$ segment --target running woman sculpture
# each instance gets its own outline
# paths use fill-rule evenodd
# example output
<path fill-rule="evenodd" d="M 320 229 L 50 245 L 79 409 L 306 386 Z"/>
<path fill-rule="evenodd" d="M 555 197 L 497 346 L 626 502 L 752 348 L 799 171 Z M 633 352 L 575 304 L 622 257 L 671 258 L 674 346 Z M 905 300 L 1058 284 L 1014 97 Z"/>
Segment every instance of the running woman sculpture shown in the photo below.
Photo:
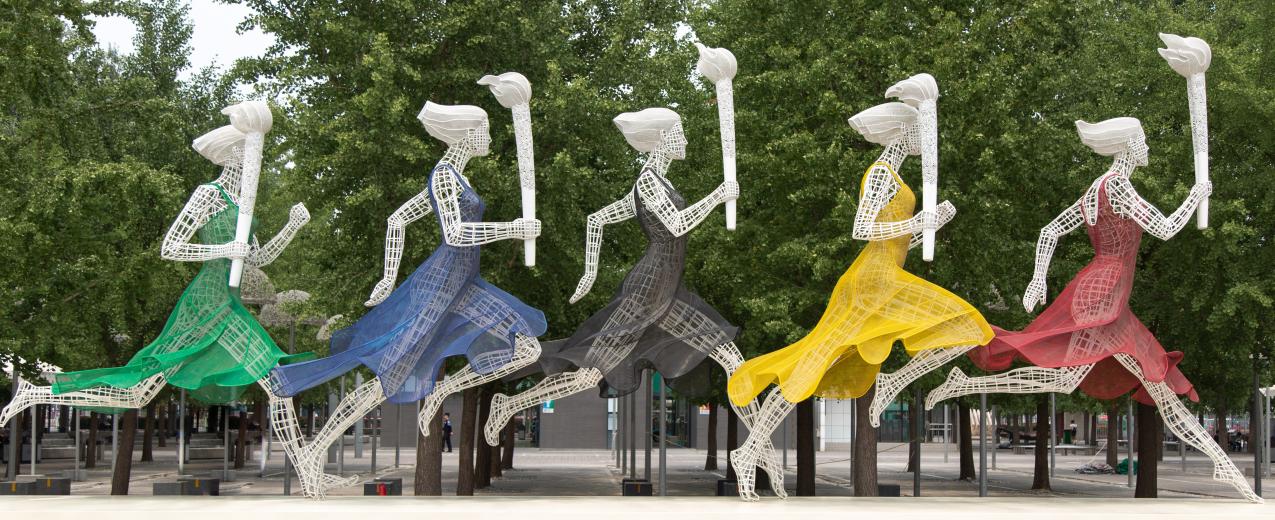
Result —
<path fill-rule="evenodd" d="M 169 260 L 203 262 L 203 267 L 184 292 L 159 337 L 136 354 L 125 366 L 53 374 L 53 386 L 35 386 L 24 381 L 15 399 L 0 413 L 0 424 L 33 404 L 55 404 L 81 407 L 138 408 L 145 406 L 167 383 L 187 390 L 197 399 L 213 404 L 234 401 L 247 386 L 264 378 L 278 363 L 309 355 L 285 355 L 243 305 L 237 287 L 232 287 L 232 260 L 243 260 L 249 268 L 269 265 L 282 251 L 310 217 L 302 203 L 292 207 L 288 224 L 264 246 L 234 239 L 241 206 L 255 199 L 256 177 L 259 171 L 264 136 L 273 123 L 269 106 L 253 100 L 223 109 L 234 125 L 219 128 L 195 140 L 192 147 L 206 158 L 223 168 L 221 175 L 212 182 L 198 186 L 165 237 L 160 255 Z"/>
<path fill-rule="evenodd" d="M 270 386 L 278 396 L 291 396 L 339 376 L 362 364 L 378 376 L 347 395 L 322 431 L 306 446 L 300 444 L 299 427 L 285 428 L 294 438 L 283 439 L 309 496 L 322 497 L 328 487 L 319 483 L 327 447 L 346 429 L 383 402 L 410 403 L 429 397 L 424 409 L 435 409 L 447 394 L 507 375 L 537 359 L 540 349 L 536 338 L 547 328 L 543 314 L 482 279 L 479 273 L 480 246 L 500 240 L 532 240 L 540 234 L 539 220 L 520 218 L 510 222 L 483 222 L 484 204 L 463 173 L 469 159 L 489 152 L 490 137 L 487 114 L 476 106 L 445 106 L 429 102 L 418 116 L 429 134 L 449 145 L 446 153 L 429 175 L 427 188 L 400 207 L 388 219 L 384 274 L 366 304 L 375 308 L 352 325 L 331 335 L 331 357 L 282 367 L 274 371 Z M 392 291 L 402 253 L 404 226 L 434 212 L 445 242 L 397 289 Z M 530 87 L 520 74 L 483 78 L 501 100 L 525 116 Z M 439 383 L 438 372 L 447 357 L 466 355 L 469 365 Z M 272 414 L 278 426 L 294 416 L 289 399 L 275 400 Z M 519 133 L 529 139 L 529 117 L 527 131 Z"/>
<path fill-rule="evenodd" d="M 1006 370 L 1016 358 L 1034 365 L 991 376 L 971 378 L 954 368 L 945 382 L 927 396 L 927 409 L 948 398 L 977 393 L 1069 393 L 1078 388 L 1097 399 L 1112 399 L 1130 392 L 1140 402 L 1158 407 L 1167 427 L 1177 436 L 1209 456 L 1215 465 L 1213 479 L 1229 483 L 1250 501 L 1261 502 L 1239 470 L 1176 396 L 1198 399 L 1190 382 L 1176 367 L 1183 353 L 1166 351 L 1128 306 L 1143 231 L 1166 241 L 1181 231 L 1212 190 L 1206 172 L 1196 171 L 1198 181 L 1178 209 L 1166 216 L 1139 195 L 1129 179 L 1135 168 L 1147 165 L 1148 146 L 1139 120 L 1123 116 L 1098 123 L 1075 122 L 1081 140 L 1098 154 L 1115 158 L 1109 170 L 1093 181 L 1082 197 L 1041 230 L 1037 248 L 1034 275 L 1022 299 L 1028 312 L 1045 301 L 1047 272 L 1058 238 L 1084 225 L 1096 257 L 1078 273 L 1051 305 L 1021 332 L 996 329 L 996 338 L 986 348 L 971 352 L 970 358 L 982 369 L 992 371 Z M 1174 69 L 1189 80 L 1193 136 L 1207 136 L 1203 106 L 1203 76 L 1212 58 L 1207 45 L 1200 39 L 1161 35 L 1169 48 L 1160 51 Z M 1204 137 L 1193 139 L 1199 167 L 1200 146 L 1207 142 Z"/>
<path fill-rule="evenodd" d="M 923 364 L 936 366 L 990 340 L 993 332 L 979 313 L 962 299 L 901 269 L 909 249 L 923 242 L 924 230 L 943 226 L 956 214 L 949 201 L 936 206 L 936 211 L 913 214 L 916 198 L 897 172 L 906 156 L 922 154 L 925 176 L 937 176 L 937 127 L 935 103 L 939 92 L 932 76 L 921 73 L 891 87 L 886 95 L 905 100 L 875 106 L 850 118 L 850 124 L 869 141 L 886 147 L 864 175 L 853 232 L 854 238 L 870 242 L 838 282 L 822 318 L 808 336 L 794 344 L 747 361 L 729 378 L 728 393 L 734 404 L 748 403 L 775 381 L 779 388 L 768 395 L 746 442 L 731 455 L 740 467 L 739 484 L 741 498 L 756 499 L 751 468 L 760 448 L 796 403 L 815 395 L 832 398 L 855 398 L 867 393 L 896 340 L 901 340 L 913 358 L 908 367 Z"/>

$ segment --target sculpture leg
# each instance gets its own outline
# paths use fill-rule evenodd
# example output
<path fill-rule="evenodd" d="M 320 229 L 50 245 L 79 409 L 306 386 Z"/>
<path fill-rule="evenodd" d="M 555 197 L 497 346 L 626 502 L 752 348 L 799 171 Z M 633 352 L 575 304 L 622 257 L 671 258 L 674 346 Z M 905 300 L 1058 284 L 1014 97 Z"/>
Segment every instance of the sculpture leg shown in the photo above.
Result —
<path fill-rule="evenodd" d="M 1214 467 L 1213 479 L 1219 481 L 1228 483 L 1250 502 L 1261 503 L 1265 500 L 1255 494 L 1243 474 L 1186 407 L 1165 382 L 1150 382 L 1145 379 L 1140 366 L 1134 358 L 1126 354 L 1116 354 L 1116 358 L 1129 372 L 1140 379 L 1144 387 L 1155 401 L 1166 426 L 1180 439 L 1204 453 L 1212 460 Z"/>
<path fill-rule="evenodd" d="M 1071 393 L 1080 383 L 1093 367 L 1093 364 L 1080 366 L 1057 368 L 1025 367 L 994 375 L 970 378 L 957 368 L 953 368 L 946 381 L 928 395 L 926 399 L 926 409 L 932 409 L 937 403 L 952 398 L 967 395 L 983 393 L 1002 393 L 1025 394 L 1051 392 L 1062 393 Z"/>
<path fill-rule="evenodd" d="M 573 372 L 558 374 L 545 378 L 532 388 L 513 396 L 498 394 L 493 396 L 489 418 L 484 427 L 484 436 L 489 445 L 495 446 L 499 444 L 500 436 L 506 424 L 518 412 L 549 400 L 557 399 L 595 387 L 603 380 L 603 374 L 598 368 L 586 368 Z"/>
<path fill-rule="evenodd" d="M 890 374 L 878 373 L 876 380 L 876 393 L 870 406 L 869 413 L 870 424 L 874 427 L 880 427 L 880 415 L 889 404 L 893 402 L 900 392 L 921 376 L 955 359 L 975 347 L 975 345 L 957 347 L 925 350 L 918 353 L 902 369 Z"/>
<path fill-rule="evenodd" d="M 0 426 L 6 425 L 11 418 L 19 414 L 28 407 L 39 404 L 46 404 L 81 407 L 122 408 L 130 409 L 142 407 L 149 403 L 166 384 L 166 375 L 161 373 L 150 377 L 134 386 L 125 388 L 101 387 L 59 394 L 53 394 L 51 386 L 36 386 L 25 380 L 20 382 L 17 394 L 0 413 Z"/>
<path fill-rule="evenodd" d="M 779 498 L 788 498 L 783 484 L 784 478 L 783 468 L 776 450 L 773 446 L 770 435 L 766 435 L 763 439 L 759 440 L 761 453 L 758 458 L 758 463 L 768 475 L 770 479 L 772 490 Z M 728 378 L 744 361 L 743 356 L 732 342 L 728 342 L 715 348 L 710 356 L 725 370 Z M 743 408 L 730 403 L 736 414 L 751 433 L 758 421 L 762 406 L 755 399 Z M 750 481 L 749 485 L 754 484 Z"/>
<path fill-rule="evenodd" d="M 425 400 L 418 417 L 418 426 L 422 435 L 429 436 L 429 424 L 434 418 L 445 399 L 452 394 L 499 379 L 516 372 L 537 360 L 541 351 L 540 345 L 537 339 L 529 336 L 519 335 L 516 341 L 512 359 L 481 375 L 470 366 L 448 376 L 436 385 L 434 390 Z"/>
<path fill-rule="evenodd" d="M 736 473 L 740 497 L 746 501 L 755 501 L 759 498 L 755 490 L 755 467 L 761 464 L 768 474 L 776 474 L 762 462 L 768 448 L 773 458 L 773 447 L 770 447 L 770 438 L 774 431 L 781 425 L 784 418 L 795 406 L 784 398 L 777 389 L 770 392 L 760 410 L 753 416 L 754 420 L 746 440 L 738 449 L 730 452 L 730 462 Z"/>
<path fill-rule="evenodd" d="M 358 421 L 382 402 L 384 398 L 379 379 L 375 378 L 346 395 L 322 429 L 310 443 L 302 444 L 300 425 L 293 408 L 291 398 L 279 397 L 267 384 L 268 379 L 259 382 L 268 395 L 271 406 L 271 420 L 282 444 L 292 460 L 305 496 L 313 498 L 324 498 L 328 489 L 353 485 L 359 481 L 359 476 L 342 477 L 324 474 L 324 466 L 327 448 L 347 429 Z"/>

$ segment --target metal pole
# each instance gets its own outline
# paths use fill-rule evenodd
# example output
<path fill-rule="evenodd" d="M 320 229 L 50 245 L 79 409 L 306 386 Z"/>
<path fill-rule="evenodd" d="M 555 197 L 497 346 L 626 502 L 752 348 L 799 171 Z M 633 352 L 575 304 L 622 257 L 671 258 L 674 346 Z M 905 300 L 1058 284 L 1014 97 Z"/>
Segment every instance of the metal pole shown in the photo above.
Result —
<path fill-rule="evenodd" d="M 371 468 L 370 472 L 374 479 L 376 475 L 376 465 L 377 467 L 376 455 L 378 443 L 378 439 L 381 431 L 380 424 L 381 410 L 378 405 L 373 418 L 373 427 L 370 433 L 371 437 L 371 458 L 370 462 Z"/>
<path fill-rule="evenodd" d="M 949 450 L 951 422 L 951 416 L 949 413 L 949 409 L 947 404 L 943 404 L 943 419 L 944 423 L 943 428 L 943 456 L 944 463 L 949 463 Z"/>
<path fill-rule="evenodd" d="M 1050 477 L 1053 478 L 1056 474 L 1056 456 L 1057 434 L 1057 424 L 1055 424 L 1057 415 L 1056 410 L 1056 393 L 1050 393 L 1050 414 L 1049 418 L 1050 436 L 1050 459 L 1049 463 L 1050 467 Z"/>
<path fill-rule="evenodd" d="M 270 453 L 273 425 L 269 417 L 268 411 L 261 419 L 264 432 L 263 437 L 265 442 L 261 443 L 262 453 L 260 459 L 260 464 L 259 477 L 264 478 L 266 473 L 266 462 Z"/>
<path fill-rule="evenodd" d="M 666 405 L 667 407 L 666 397 L 665 382 L 661 376 L 660 382 L 659 407 L 659 458 L 660 470 L 659 477 L 660 483 L 659 496 L 667 496 L 667 457 L 666 434 Z"/>
<path fill-rule="evenodd" d="M 991 461 L 991 468 L 994 470 L 998 468 L 997 463 L 997 454 L 999 447 L 999 433 L 998 429 L 999 423 L 999 419 L 995 406 L 990 407 L 989 421 L 992 422 L 992 446 L 990 451 Z"/>
<path fill-rule="evenodd" d="M 343 475 L 344 447 L 344 430 L 337 432 L 339 440 L 337 456 L 337 475 Z M 336 407 L 328 412 L 328 421 L 331 421 L 333 414 L 340 408 L 345 396 L 345 376 L 341 376 L 340 379 L 339 393 Z"/>
<path fill-rule="evenodd" d="M 853 487 L 854 463 L 855 465 L 854 456 L 857 439 L 857 399 L 851 399 L 851 416 L 850 425 L 851 431 L 849 456 L 848 458 L 851 487 Z"/>
<path fill-rule="evenodd" d="M 225 448 L 223 452 L 223 481 L 230 482 L 229 464 L 231 449 L 229 424 L 228 419 L 231 410 L 229 406 L 222 406 L 223 430 L 223 440 Z"/>
<path fill-rule="evenodd" d="M 1128 487 L 1135 487 L 1135 475 L 1134 442 L 1135 429 L 1134 420 L 1134 407 L 1133 400 L 1129 398 L 1128 405 L 1128 411 L 1127 426 L 1126 430 L 1128 434 L 1128 462 L 1127 473 Z"/>
<path fill-rule="evenodd" d="M 636 397 L 636 392 L 631 392 L 628 397 L 629 402 L 626 407 L 628 414 L 628 421 L 626 425 L 626 437 L 628 437 L 629 459 L 628 467 L 631 480 L 636 479 L 636 445 L 637 437 L 635 429 L 636 421 L 636 410 L 637 404 Z"/>
<path fill-rule="evenodd" d="M 1262 453 L 1261 444 L 1256 444 L 1257 440 L 1261 439 L 1262 427 L 1260 419 L 1261 415 L 1261 395 L 1258 370 L 1258 358 L 1255 358 L 1253 368 L 1253 389 L 1252 410 L 1250 414 L 1250 442 L 1253 442 L 1254 462 L 1253 474 L 1254 478 L 1253 490 L 1256 495 L 1261 496 L 1262 492 L 1261 486 L 1262 482 Z M 33 474 L 35 462 L 34 453 L 34 441 L 33 444 L 33 456 L 32 460 Z"/>
<path fill-rule="evenodd" d="M 987 398 L 985 393 L 980 393 L 980 403 L 979 440 L 980 466 L 978 478 L 979 482 L 979 496 L 984 497 L 988 496 L 987 481 L 987 474 L 986 421 L 984 413 L 987 408 Z"/>
<path fill-rule="evenodd" d="M 37 433 L 38 419 L 39 415 L 38 412 L 40 405 L 38 404 L 31 407 L 31 445 L 30 468 L 30 473 L 31 477 L 36 475 L 38 434 Z"/>
<path fill-rule="evenodd" d="M 395 440 L 394 463 L 395 468 L 399 467 L 400 463 L 400 451 L 402 431 L 401 422 L 401 414 L 402 406 L 395 404 L 396 418 L 396 431 Z"/>
<path fill-rule="evenodd" d="M 178 474 L 183 476 L 186 450 L 185 443 L 185 412 L 185 389 L 181 389 L 178 408 L 178 440 L 177 444 L 178 466 Z"/>
<path fill-rule="evenodd" d="M 651 433 L 652 417 L 653 372 L 646 370 L 644 378 L 645 387 L 644 396 L 644 419 L 642 427 L 643 433 L 645 454 L 644 465 L 644 479 L 649 483 L 651 480 L 652 458 L 652 437 Z"/>
<path fill-rule="evenodd" d="M 923 426 L 925 419 L 923 408 L 922 392 L 918 389 L 915 394 L 914 401 L 914 405 L 916 408 L 916 415 L 918 419 L 913 427 L 914 429 L 914 442 L 916 443 L 915 454 L 915 461 L 913 467 L 913 497 L 921 496 L 921 462 L 922 436 L 924 431 Z"/>
<path fill-rule="evenodd" d="M 1265 448 L 1264 464 L 1267 477 L 1271 475 L 1271 460 L 1272 446 L 1270 430 L 1270 424 L 1272 417 L 1272 400 L 1270 396 L 1265 396 L 1265 415 L 1262 423 L 1264 435 L 1263 436 L 1263 444 Z"/>
<path fill-rule="evenodd" d="M 72 407 L 72 411 L 74 415 L 75 441 L 76 445 L 75 454 L 75 462 L 72 480 L 75 481 L 80 481 L 81 457 L 81 450 L 84 449 L 81 438 L 80 419 L 80 410 L 76 408 Z"/>
<path fill-rule="evenodd" d="M 614 441 L 616 453 L 616 465 L 619 469 L 622 476 L 625 475 L 627 458 L 625 452 L 626 447 L 624 433 L 623 429 L 624 423 L 623 419 L 625 398 L 621 397 L 614 398 L 615 410 L 615 432 Z"/>
<path fill-rule="evenodd" d="M 6 475 L 10 480 L 15 480 L 20 470 L 20 431 L 19 420 L 10 420 L 10 426 L 9 444 L 10 452 L 9 461 L 6 471 Z M 17 361 L 16 356 L 12 361 L 12 380 L 13 388 L 12 395 L 16 398 L 19 389 L 21 377 L 18 372 Z M 15 419 L 20 418 L 19 414 Z"/>
<path fill-rule="evenodd" d="M 368 416 L 364 415 L 357 420 L 353 427 L 354 457 L 357 460 L 363 456 L 363 440 L 364 420 Z M 356 371 L 354 385 L 355 391 L 362 386 L 362 374 Z"/>

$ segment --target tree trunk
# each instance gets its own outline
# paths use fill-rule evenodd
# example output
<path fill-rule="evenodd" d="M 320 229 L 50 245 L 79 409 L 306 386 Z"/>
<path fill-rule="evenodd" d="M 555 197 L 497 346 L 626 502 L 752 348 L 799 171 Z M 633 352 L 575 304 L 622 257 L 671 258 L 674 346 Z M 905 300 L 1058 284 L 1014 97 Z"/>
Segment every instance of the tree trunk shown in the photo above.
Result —
<path fill-rule="evenodd" d="M 70 431 L 69 428 L 73 425 L 70 421 L 69 411 L 70 407 L 68 406 L 59 406 L 59 424 L 60 422 L 59 432 L 64 433 Z"/>
<path fill-rule="evenodd" d="M 797 480 L 796 496 L 815 496 L 815 477 L 814 412 L 814 397 L 799 402 L 796 407 L 797 419 Z"/>
<path fill-rule="evenodd" d="M 46 423 L 46 419 L 49 411 L 49 405 L 40 405 L 38 404 L 32 407 L 33 411 L 33 419 L 35 422 L 35 434 L 31 444 L 38 447 L 42 442 Z"/>
<path fill-rule="evenodd" d="M 166 447 L 166 439 L 169 433 L 170 429 L 169 421 L 172 414 L 170 408 L 172 404 L 165 402 L 158 408 L 159 412 L 159 416 L 157 416 L 158 427 L 157 444 L 161 448 Z"/>
<path fill-rule="evenodd" d="M 855 404 L 856 415 L 855 420 L 856 426 L 853 459 L 853 472 L 852 479 L 855 496 L 878 496 L 877 447 L 878 429 L 871 426 L 869 418 L 870 407 L 875 395 L 876 390 L 875 383 L 866 394 L 856 399 Z"/>
<path fill-rule="evenodd" d="M 218 429 L 220 422 L 217 417 L 220 407 L 211 406 L 207 408 L 207 415 L 208 419 L 206 427 L 206 433 L 218 433 Z"/>
<path fill-rule="evenodd" d="M 501 465 L 502 469 L 513 469 L 513 457 L 516 440 L 516 423 L 512 420 L 505 426 L 504 435 L 504 444 L 503 448 L 504 452 L 501 458 Z"/>
<path fill-rule="evenodd" d="M 237 435 L 234 459 L 234 469 L 241 469 L 245 466 L 246 452 L 247 428 L 247 415 L 246 411 L 240 411 L 238 415 L 238 424 Z"/>
<path fill-rule="evenodd" d="M 120 426 L 121 430 L 119 434 L 118 451 L 115 455 L 115 465 L 111 480 L 111 495 L 127 495 L 131 471 L 132 455 L 136 434 L 138 418 L 138 409 L 129 409 L 123 414 Z"/>
<path fill-rule="evenodd" d="M 919 459 L 921 438 L 916 435 L 917 430 L 917 426 L 920 422 L 920 408 L 913 405 L 915 400 L 909 400 L 909 423 L 908 432 L 910 441 L 909 444 L 909 453 L 905 472 L 911 473 L 917 471 L 915 464 Z"/>
<path fill-rule="evenodd" d="M 437 413 L 427 421 L 430 436 L 426 437 L 418 428 L 415 472 L 414 493 L 418 496 L 442 496 L 441 472 L 442 468 L 442 426 Z M 442 375 L 440 370 L 440 380 Z"/>
<path fill-rule="evenodd" d="M 1049 413 L 1049 394 L 1041 394 L 1037 402 L 1036 419 L 1033 480 L 1031 490 L 1051 491 L 1049 469 L 1049 446 L 1052 418 Z"/>
<path fill-rule="evenodd" d="M 89 432 L 87 441 L 87 445 L 85 457 L 85 469 L 91 469 L 96 468 L 97 454 L 98 427 L 99 417 L 98 412 L 90 412 L 89 417 Z"/>
<path fill-rule="evenodd" d="M 1155 406 L 1149 406 L 1138 402 L 1136 406 L 1137 412 L 1136 433 L 1139 438 L 1137 474 L 1135 498 L 1156 498 L 1158 494 L 1158 462 L 1162 444 L 1161 430 L 1162 426 L 1162 421 Z"/>
<path fill-rule="evenodd" d="M 478 389 L 479 397 L 476 416 L 475 440 L 476 458 L 474 468 L 474 489 L 490 488 L 492 475 L 491 464 L 492 447 L 488 445 L 482 432 L 488 417 L 494 392 L 492 385 L 484 385 Z"/>
<path fill-rule="evenodd" d="M 727 413 L 727 447 L 728 451 L 727 456 L 727 480 L 737 480 L 737 476 L 733 467 L 731 453 L 739 448 L 738 427 L 738 420 L 733 407 L 726 407 Z"/>
<path fill-rule="evenodd" d="M 1224 452 L 1230 452 L 1229 431 L 1227 422 L 1228 410 L 1224 407 L 1218 407 L 1216 410 L 1216 420 L 1215 437 Z"/>
<path fill-rule="evenodd" d="M 971 410 L 965 399 L 957 399 L 957 410 L 958 414 L 957 423 L 959 446 L 960 469 L 958 480 L 973 481 L 977 479 L 977 475 L 974 462 L 972 442 L 972 431 Z"/>
<path fill-rule="evenodd" d="M 149 462 L 153 461 L 153 452 L 152 448 L 156 423 L 156 407 L 153 401 L 147 404 L 142 451 L 140 462 Z"/>
<path fill-rule="evenodd" d="M 474 453 L 476 430 L 475 425 L 479 402 L 479 388 L 468 388 L 462 392 L 463 397 L 459 443 L 459 466 L 456 492 L 457 496 L 472 496 L 475 488 L 475 476 Z"/>
<path fill-rule="evenodd" d="M 718 469 L 717 454 L 718 449 L 717 442 L 717 422 L 719 405 L 714 402 L 708 403 L 709 411 L 707 423 L 707 430 L 706 449 L 707 453 L 704 471 L 715 471 Z"/>
<path fill-rule="evenodd" d="M 1119 463 L 1119 443 L 1118 445 L 1120 420 L 1119 419 L 1118 404 L 1116 400 L 1110 400 L 1108 404 L 1106 413 L 1108 418 L 1107 423 L 1107 430 L 1106 463 L 1114 469 Z"/>

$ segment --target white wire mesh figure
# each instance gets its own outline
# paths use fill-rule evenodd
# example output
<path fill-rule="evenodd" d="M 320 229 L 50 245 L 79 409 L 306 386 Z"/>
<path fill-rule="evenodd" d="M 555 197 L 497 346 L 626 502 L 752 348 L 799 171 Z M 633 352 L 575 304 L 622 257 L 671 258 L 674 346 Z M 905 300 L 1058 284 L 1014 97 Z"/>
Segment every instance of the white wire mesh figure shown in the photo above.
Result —
<path fill-rule="evenodd" d="M 229 286 L 231 259 L 245 259 L 250 275 L 276 258 L 310 217 L 301 203 L 292 208 L 288 224 L 264 246 L 233 241 L 239 205 L 249 183 L 243 178 L 244 162 L 261 161 L 260 139 L 246 140 L 245 131 L 261 135 L 270 129 L 270 110 L 263 102 L 245 102 L 223 110 L 237 125 L 219 128 L 195 140 L 193 147 L 206 158 L 224 168 L 219 178 L 196 189 L 165 237 L 161 253 L 167 260 L 203 262 L 203 267 L 185 291 L 159 337 L 139 352 L 125 366 L 52 374 L 53 386 L 36 386 L 24 381 L 16 397 L 0 414 L 2 424 L 28 406 L 42 404 L 125 409 L 145 406 L 166 383 L 189 390 L 193 397 L 209 403 L 232 402 L 250 384 L 266 375 L 280 361 L 299 358 L 282 353 Z"/>
<path fill-rule="evenodd" d="M 944 383 L 927 397 L 927 408 L 949 398 L 976 393 L 1070 393 L 1078 388 L 1097 399 L 1112 399 L 1130 392 L 1141 403 L 1158 406 L 1168 428 L 1181 439 L 1208 455 L 1214 463 L 1214 479 L 1229 483 L 1249 501 L 1261 502 L 1237 468 L 1176 396 L 1185 395 L 1197 399 L 1192 385 L 1176 366 L 1183 356 L 1180 352 L 1167 352 L 1128 307 L 1138 250 L 1143 231 L 1166 241 L 1180 231 L 1212 189 L 1207 179 L 1194 185 L 1185 201 L 1167 217 L 1138 195 L 1130 181 L 1131 172 L 1147 163 L 1148 148 L 1138 119 L 1123 117 L 1092 124 L 1076 122 L 1081 140 L 1098 154 L 1115 157 L 1112 166 L 1092 183 L 1083 196 L 1043 229 L 1038 240 L 1034 275 L 1022 299 L 1028 312 L 1045 301 L 1047 272 L 1058 238 L 1084 225 L 1095 250 L 1095 258 L 1083 268 L 1049 307 L 1021 332 L 997 330 L 997 337 L 988 347 L 970 355 L 983 370 L 1006 370 L 1016 358 L 1036 365 L 989 376 L 972 378 L 955 368 Z M 1185 71 L 1174 67 L 1186 76 L 1203 73 L 1207 60 Z"/>
<path fill-rule="evenodd" d="M 540 352 L 536 337 L 547 328 L 542 314 L 479 277 L 479 246 L 500 240 L 529 240 L 539 235 L 540 224 L 538 220 L 521 218 L 511 222 L 483 222 L 484 205 L 462 172 L 471 157 L 487 155 L 490 142 L 486 112 L 475 106 L 445 106 L 427 102 L 419 117 L 430 135 L 448 144 L 447 152 L 430 174 L 428 188 L 397 209 L 388 219 L 384 275 L 366 305 L 376 307 L 351 326 L 333 333 L 329 358 L 277 368 L 270 384 L 277 395 L 293 395 L 343 374 L 359 364 L 371 369 L 377 376 L 347 395 L 322 431 L 308 445 L 284 442 L 304 481 L 318 482 L 327 448 L 345 429 L 384 402 L 405 403 L 427 399 L 424 408 L 435 409 L 448 394 L 497 379 L 533 362 Z M 436 213 L 445 242 L 396 290 L 392 291 L 403 249 L 404 226 L 431 213 Z M 522 75 L 483 78 L 500 99 L 525 115 L 530 89 Z M 447 357 L 466 355 L 469 366 L 441 381 L 436 381 L 439 368 Z M 327 487 L 316 484 L 305 494 L 322 498 Z M 288 400 L 279 400 L 276 414 L 289 415 Z M 523 135 L 530 140 L 528 120 Z"/>
<path fill-rule="evenodd" d="M 484 433 L 489 444 L 497 445 L 503 427 L 519 410 L 596 387 L 603 381 L 620 396 L 638 389 L 643 369 L 654 368 L 670 381 L 686 374 L 706 358 L 713 358 L 730 373 L 743 361 L 732 340 L 737 329 L 682 285 L 687 233 L 706 218 L 715 206 L 738 197 L 737 185 L 727 181 L 702 200 L 688 205 L 665 176 L 671 161 L 684 158 L 686 142 L 677 113 L 660 107 L 620 115 L 614 120 L 631 146 L 649 155 L 632 192 L 588 217 L 585 271 L 570 302 L 578 301 L 590 291 L 596 275 L 603 226 L 636 217 L 650 242 L 644 256 L 630 271 L 611 303 L 588 319 L 570 338 L 546 344 L 541 362 L 548 376 L 533 388 L 515 396 L 495 395 Z M 775 492 L 782 496 L 782 472 L 772 447 L 766 444 L 767 455 L 759 461 L 771 476 Z M 738 407 L 741 420 L 751 428 L 755 406 Z"/>
<path fill-rule="evenodd" d="M 921 73 L 891 87 L 886 96 L 903 98 L 907 103 L 885 103 L 854 115 L 849 123 L 869 141 L 886 146 L 880 157 L 865 173 L 852 236 L 870 242 L 836 285 L 823 317 L 813 330 L 797 343 L 747 361 L 729 380 L 728 392 L 733 402 L 747 402 L 776 382 L 779 387 L 766 398 L 757 423 L 742 446 L 731 455 L 742 467 L 749 467 L 761 439 L 768 439 L 794 404 L 815 395 L 833 398 L 856 398 L 866 393 L 875 381 L 880 381 L 876 401 L 888 403 L 915 376 L 990 340 L 993 331 L 973 307 L 951 293 L 901 269 L 908 250 L 922 242 L 925 230 L 945 225 L 956 213 L 950 202 L 936 205 L 936 211 L 913 214 L 917 199 L 896 172 L 908 155 L 921 155 L 924 162 L 937 161 L 936 84 L 930 75 Z M 913 358 L 898 377 L 877 374 L 896 340 L 901 340 Z M 740 496 L 753 500 L 751 475 L 739 474 Z M 926 176 L 937 175 L 937 164 L 923 164 Z"/>

